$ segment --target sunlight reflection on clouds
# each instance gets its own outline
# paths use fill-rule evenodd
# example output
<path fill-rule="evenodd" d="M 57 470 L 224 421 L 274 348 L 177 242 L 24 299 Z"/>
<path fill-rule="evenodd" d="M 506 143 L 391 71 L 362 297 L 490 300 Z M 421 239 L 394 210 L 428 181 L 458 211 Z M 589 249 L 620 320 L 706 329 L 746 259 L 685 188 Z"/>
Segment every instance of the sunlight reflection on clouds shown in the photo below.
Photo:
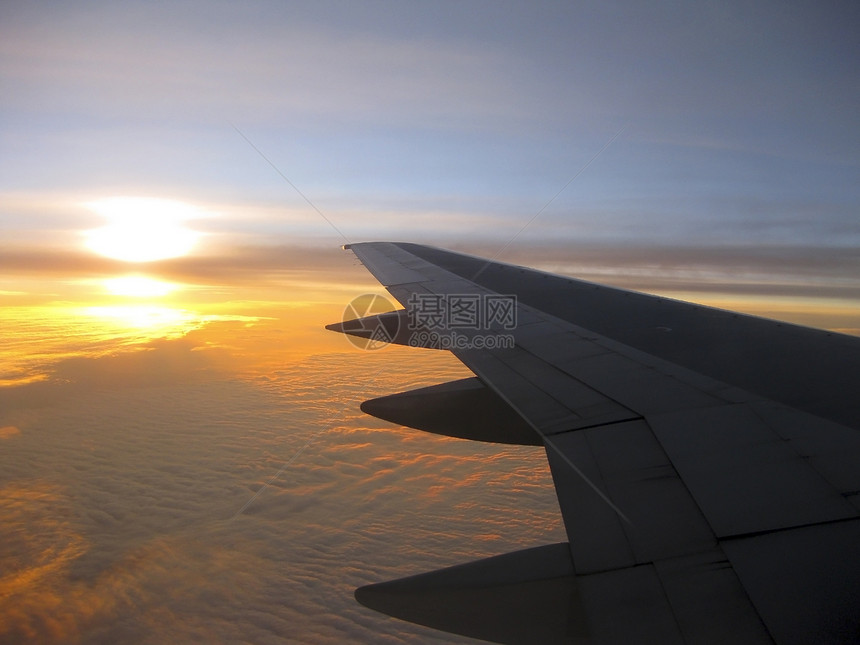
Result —
<path fill-rule="evenodd" d="M 63 368 L 69 383 L 51 389 L 39 384 L 0 391 L 0 426 L 14 422 L 20 430 L 0 456 L 2 498 L 19 501 L 3 508 L 2 541 L 20 566 L 17 579 L 34 582 L 5 586 L 4 607 L 11 607 L 0 640 L 23 636 L 42 641 L 205 642 L 454 642 L 450 636 L 384 618 L 356 604 L 351 595 L 356 586 L 564 538 L 543 452 L 531 448 L 477 444 L 399 428 L 361 414 L 357 404 L 365 398 L 463 375 L 463 368 L 448 355 L 394 348 L 378 352 L 317 355 L 266 375 L 217 372 L 201 382 L 184 372 L 158 379 L 107 378 L 136 364 L 140 371 L 157 371 L 162 364 L 140 353 L 121 358 L 82 359 Z M 38 405 L 24 410 L 10 392 L 41 387 Z M 240 516 L 230 519 L 266 482 L 272 482 Z M 271 478 L 311 439 L 311 445 L 276 478 Z M 74 398 L 63 394 L 77 374 L 79 385 Z M 177 355 L 169 341 L 151 352 Z"/>
<path fill-rule="evenodd" d="M 146 305 L 128 305 L 124 306 L 83 308 L 70 306 L 20 307 L 6 307 L 0 310 L 0 323 L 4 332 L 0 338 L 0 386 L 19 384 L 41 380 L 48 376 L 52 364 L 59 360 L 100 356 L 162 339 L 176 339 L 208 323 L 220 321 L 256 321 L 260 318 L 238 315 L 207 315 L 176 308 Z"/>

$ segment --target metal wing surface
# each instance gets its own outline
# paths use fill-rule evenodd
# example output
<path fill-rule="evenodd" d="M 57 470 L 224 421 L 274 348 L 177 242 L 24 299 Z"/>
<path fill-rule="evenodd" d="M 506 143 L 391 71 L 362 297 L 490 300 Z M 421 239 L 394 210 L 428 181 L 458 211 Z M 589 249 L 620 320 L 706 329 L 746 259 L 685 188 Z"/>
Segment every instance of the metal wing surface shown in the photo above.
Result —
<path fill-rule="evenodd" d="M 329 328 L 365 336 L 376 326 L 393 342 L 450 349 L 476 377 L 364 402 L 364 411 L 400 424 L 470 439 L 544 446 L 569 541 L 358 589 L 356 596 L 362 604 L 410 621 L 496 642 L 647 643 L 857 643 L 860 635 L 860 339 L 590 283 L 416 244 L 377 242 L 347 246 L 406 310 Z"/>

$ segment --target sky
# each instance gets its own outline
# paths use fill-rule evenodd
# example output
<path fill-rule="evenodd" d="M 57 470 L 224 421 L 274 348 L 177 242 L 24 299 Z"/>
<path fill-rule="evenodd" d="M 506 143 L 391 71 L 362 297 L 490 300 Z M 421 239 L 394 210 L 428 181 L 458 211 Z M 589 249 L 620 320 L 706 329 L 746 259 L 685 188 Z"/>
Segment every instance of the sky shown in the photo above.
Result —
<path fill-rule="evenodd" d="M 336 2 L 10 2 L 0 4 L 0 558 L 0 641 L 89 642 L 447 642 L 449 637 L 374 614 L 351 599 L 355 586 L 565 538 L 544 457 L 530 448 L 488 446 L 431 437 L 360 415 L 363 399 L 467 375 L 452 357 L 404 347 L 362 352 L 323 326 L 338 321 L 351 298 L 381 289 L 341 244 L 374 240 L 422 242 L 593 280 L 854 334 L 860 333 L 860 7 L 854 2 Z"/>

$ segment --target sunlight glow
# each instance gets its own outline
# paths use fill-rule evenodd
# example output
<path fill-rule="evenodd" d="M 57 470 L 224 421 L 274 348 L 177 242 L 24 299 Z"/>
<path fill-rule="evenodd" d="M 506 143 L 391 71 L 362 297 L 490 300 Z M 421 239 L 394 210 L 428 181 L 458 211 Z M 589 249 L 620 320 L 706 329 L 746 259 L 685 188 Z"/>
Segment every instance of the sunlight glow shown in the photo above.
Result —
<path fill-rule="evenodd" d="M 130 275 L 103 280 L 103 282 L 108 292 L 114 295 L 143 298 L 161 297 L 169 294 L 178 289 L 178 285 L 138 275 Z"/>
<path fill-rule="evenodd" d="M 135 197 L 112 197 L 89 202 L 84 205 L 108 219 L 107 226 L 86 232 L 86 246 L 102 256 L 129 262 L 148 262 L 186 255 L 195 246 L 200 234 L 187 228 L 182 223 L 189 218 L 201 216 L 197 208 L 181 202 L 162 199 Z"/>
<path fill-rule="evenodd" d="M 104 319 L 113 319 L 123 325 L 128 327 L 148 329 L 153 328 L 173 328 L 188 325 L 192 328 L 200 323 L 200 317 L 194 313 L 186 310 L 166 307 L 139 305 L 132 305 L 128 306 L 110 306 L 90 307 L 83 310 L 84 314 Z"/>

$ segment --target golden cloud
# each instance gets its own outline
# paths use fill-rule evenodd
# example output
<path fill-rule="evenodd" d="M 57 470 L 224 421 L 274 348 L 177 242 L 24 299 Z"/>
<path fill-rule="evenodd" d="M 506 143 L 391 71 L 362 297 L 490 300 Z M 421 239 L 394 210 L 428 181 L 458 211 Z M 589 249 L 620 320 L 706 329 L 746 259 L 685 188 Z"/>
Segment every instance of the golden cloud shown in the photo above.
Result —
<path fill-rule="evenodd" d="M 21 433 L 19 428 L 9 425 L 11 426 L 6 426 L 0 427 L 0 439 L 8 439 Z"/>

